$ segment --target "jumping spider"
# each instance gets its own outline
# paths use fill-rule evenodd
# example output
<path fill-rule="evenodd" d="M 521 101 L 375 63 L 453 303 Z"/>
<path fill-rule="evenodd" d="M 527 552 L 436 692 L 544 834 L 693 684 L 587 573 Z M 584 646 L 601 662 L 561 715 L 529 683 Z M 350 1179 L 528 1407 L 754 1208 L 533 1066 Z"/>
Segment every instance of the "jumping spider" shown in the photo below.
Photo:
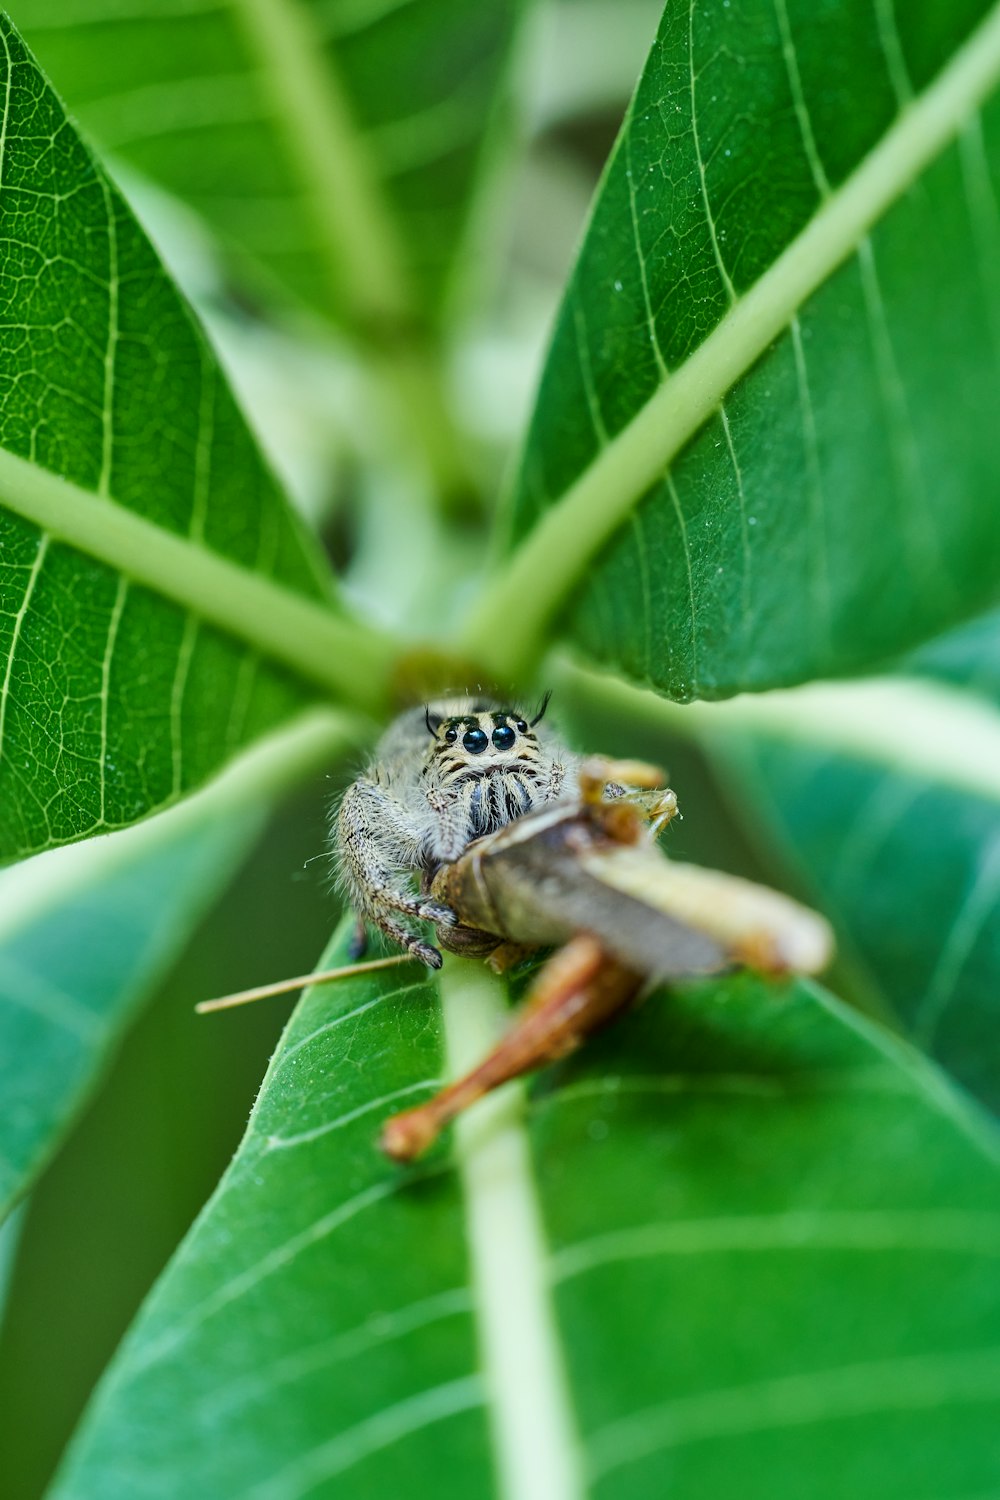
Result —
<path fill-rule="evenodd" d="M 452 698 L 401 714 L 378 743 L 370 766 L 348 789 L 340 804 L 333 833 L 341 880 L 358 919 L 357 954 L 364 946 L 364 923 L 370 923 L 432 968 L 441 967 L 441 953 L 411 927 L 416 922 L 452 925 L 456 919 L 450 908 L 426 896 L 439 866 L 457 859 L 472 841 L 495 831 L 545 803 L 579 799 L 576 773 L 583 759 L 567 749 L 551 731 L 538 729 L 548 703 L 547 693 L 534 717 L 482 698 Z M 611 784 L 604 796 L 620 796 L 624 789 Z"/>

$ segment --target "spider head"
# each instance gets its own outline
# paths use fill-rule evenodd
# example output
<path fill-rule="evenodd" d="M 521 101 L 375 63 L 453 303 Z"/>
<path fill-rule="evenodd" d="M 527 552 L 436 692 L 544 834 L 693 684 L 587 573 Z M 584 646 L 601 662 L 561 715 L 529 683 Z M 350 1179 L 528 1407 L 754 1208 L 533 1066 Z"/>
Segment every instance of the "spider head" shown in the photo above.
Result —
<path fill-rule="evenodd" d="M 544 713 L 548 700 L 547 694 L 539 712 L 530 720 L 518 710 L 483 701 L 449 702 L 430 707 L 425 712 L 425 722 L 432 739 L 431 756 L 441 761 L 444 772 L 458 773 L 472 767 L 483 768 L 534 758 L 538 752 L 538 739 L 533 729 Z"/>

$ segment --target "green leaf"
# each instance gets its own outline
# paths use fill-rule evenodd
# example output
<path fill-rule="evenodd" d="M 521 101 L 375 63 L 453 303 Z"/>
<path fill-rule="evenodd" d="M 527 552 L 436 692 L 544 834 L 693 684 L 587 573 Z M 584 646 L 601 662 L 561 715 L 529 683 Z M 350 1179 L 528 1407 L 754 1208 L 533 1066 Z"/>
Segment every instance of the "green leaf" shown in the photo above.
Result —
<path fill-rule="evenodd" d="M 328 760 L 344 742 L 344 728 L 329 715 L 318 715 L 267 741 L 209 789 L 151 823 L 103 840 L 48 854 L 0 878 L 0 1218 L 21 1195 L 59 1143 L 109 1061 L 122 1034 L 256 838 L 279 790 L 305 771 Z"/>
<path fill-rule="evenodd" d="M 804 1472 L 818 1500 L 854 1493 L 892 1497 L 990 1492 L 998 1477 L 995 1437 L 1000 1367 L 995 1261 L 1000 1249 L 997 1161 L 991 1140 L 916 1055 L 887 1040 L 819 990 L 740 978 L 657 996 L 572 1063 L 544 1076 L 523 1116 L 517 1088 L 487 1102 L 458 1126 L 454 1170 L 443 1151 L 407 1174 L 381 1160 L 372 1144 L 381 1119 L 434 1087 L 446 1049 L 451 1072 L 468 1064 L 505 1019 L 501 988 L 482 967 L 453 961 L 439 982 L 418 968 L 309 992 L 277 1050 L 238 1156 L 112 1365 L 52 1492 L 60 1500 L 167 1499 L 186 1489 L 244 1500 L 407 1493 L 561 1499 L 729 1494 L 735 1473 L 748 1500 L 800 1495 Z"/>
<path fill-rule="evenodd" d="M 957 685 L 986 698 L 1000 706 L 1000 613 L 992 612 L 973 621 L 967 625 L 929 642 L 903 663 L 903 667 L 918 674 Z"/>
<path fill-rule="evenodd" d="M 17 1254 L 22 1225 L 20 1214 L 15 1214 L 6 1219 L 0 1227 L 0 1328 L 2 1328 L 5 1308 L 11 1278 Z"/>
<path fill-rule="evenodd" d="M 328 576 L 320 554 L 276 488 L 227 389 L 216 360 L 130 212 L 79 140 L 51 90 L 5 17 L 0 20 L 0 104 L 3 120 L 0 198 L 10 230 L 0 253 L 0 685 L 0 858 L 10 858 L 127 824 L 195 788 L 240 748 L 299 709 L 311 691 L 269 657 L 362 703 L 389 669 L 372 638 L 330 609 Z"/>
<path fill-rule="evenodd" d="M 422 0 L 421 4 L 347 3 L 342 0 L 239 0 L 232 7 L 144 0 L 125 8 L 96 0 L 20 0 L 16 18 L 61 90 L 99 146 L 127 160 L 197 209 L 238 253 L 295 296 L 336 317 L 346 313 L 376 337 L 427 317 L 439 308 L 455 266 L 520 11 L 519 0 L 480 5 L 464 0 Z"/>
<path fill-rule="evenodd" d="M 998 598 L 992 499 L 999 479 L 994 433 L 1000 324 L 1000 99 L 1000 10 L 982 0 L 929 0 L 921 5 L 705 0 L 668 8 L 599 193 L 556 328 L 508 520 L 513 553 L 479 603 L 466 643 L 503 676 L 532 661 L 555 622 L 597 659 L 684 700 L 853 671 L 897 653 Z"/>

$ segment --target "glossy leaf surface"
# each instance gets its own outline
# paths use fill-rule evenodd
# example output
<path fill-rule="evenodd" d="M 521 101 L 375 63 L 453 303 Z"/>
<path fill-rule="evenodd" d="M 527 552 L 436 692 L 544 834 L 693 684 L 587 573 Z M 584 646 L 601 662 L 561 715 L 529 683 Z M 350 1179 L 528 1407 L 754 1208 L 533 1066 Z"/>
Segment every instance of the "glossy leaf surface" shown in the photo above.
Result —
<path fill-rule="evenodd" d="M 1000 15 L 981 0 L 904 5 L 710 0 L 668 8 L 600 191 L 558 320 L 509 516 L 512 557 L 473 624 L 472 640 L 505 667 L 530 659 L 555 612 L 590 656 L 685 700 L 852 672 L 896 653 L 995 600 L 996 399 L 1000 158 Z M 496 645 L 496 631 L 516 599 L 528 601 L 516 629 Z"/>
<path fill-rule="evenodd" d="M 1000 1238 L 997 1168 L 989 1144 L 916 1057 L 878 1039 L 821 992 L 742 979 L 659 997 L 537 1088 L 523 1122 L 512 1100 L 462 1127 L 457 1176 L 444 1152 L 404 1175 L 378 1157 L 372 1142 L 381 1118 L 431 1089 L 443 1066 L 437 981 L 407 970 L 310 992 L 277 1051 L 240 1153 L 114 1363 L 53 1492 L 63 1500 L 165 1497 L 188 1485 L 254 1500 L 392 1492 L 398 1487 L 450 1497 L 501 1493 L 559 1497 L 729 1494 L 734 1473 L 749 1497 L 801 1494 L 803 1472 L 823 1499 L 852 1490 L 902 1496 L 987 1492 L 998 1476 L 994 1437 L 1000 1391 L 995 1270 Z M 484 999 L 482 969 L 445 968 L 445 1041 L 450 1053 Z"/>
<path fill-rule="evenodd" d="M 0 250 L 0 397 L 0 858 L 10 858 L 129 823 L 194 788 L 237 750 L 298 709 L 308 693 L 290 675 L 266 662 L 258 642 L 239 641 L 211 624 L 225 600 L 267 629 L 268 610 L 243 598 L 277 582 L 307 603 L 322 627 L 328 588 L 320 556 L 279 494 L 230 395 L 211 351 L 122 199 L 84 146 L 7 19 L 0 21 L 0 93 L 5 111 L 2 204 L 10 230 Z M 114 551 L 123 530 L 130 549 Z M 192 581 L 207 564 L 209 581 Z"/>

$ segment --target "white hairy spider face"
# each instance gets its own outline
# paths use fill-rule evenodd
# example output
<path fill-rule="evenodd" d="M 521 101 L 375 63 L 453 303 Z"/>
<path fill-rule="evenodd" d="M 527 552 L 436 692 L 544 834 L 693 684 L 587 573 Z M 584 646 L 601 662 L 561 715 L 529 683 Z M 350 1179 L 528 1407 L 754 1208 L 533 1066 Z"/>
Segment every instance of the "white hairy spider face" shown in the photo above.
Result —
<path fill-rule="evenodd" d="M 516 771 L 518 767 L 536 767 L 541 757 L 538 738 L 527 720 L 514 711 L 497 708 L 482 708 L 449 717 L 436 717 L 428 710 L 427 723 L 433 738 L 428 754 L 428 764 L 435 767 L 439 785 L 463 781 L 472 776 L 482 777 L 506 770 Z"/>
<path fill-rule="evenodd" d="M 532 724 L 516 710 L 476 702 L 459 713 L 449 713 L 450 704 L 442 704 L 440 714 L 428 710 L 424 720 L 432 737 L 422 776 L 432 806 L 459 814 L 468 841 L 496 830 L 535 807 L 550 795 L 551 756 L 541 745 Z"/>

